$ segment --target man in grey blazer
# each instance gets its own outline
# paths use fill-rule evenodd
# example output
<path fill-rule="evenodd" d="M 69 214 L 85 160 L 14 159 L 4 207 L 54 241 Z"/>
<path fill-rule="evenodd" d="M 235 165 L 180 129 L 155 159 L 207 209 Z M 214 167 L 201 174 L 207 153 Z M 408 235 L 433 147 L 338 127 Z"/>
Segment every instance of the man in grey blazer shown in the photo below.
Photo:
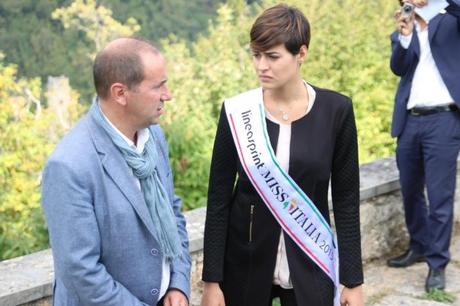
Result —
<path fill-rule="evenodd" d="M 146 305 L 187 306 L 190 294 L 190 259 L 184 218 L 180 211 L 181 201 L 174 193 L 171 169 L 169 165 L 167 144 L 158 122 L 164 111 L 164 103 L 172 98 L 166 84 L 167 79 L 165 59 L 155 47 L 144 41 L 125 37 L 109 43 L 96 57 L 93 69 L 97 98 L 88 112 L 58 145 L 48 161 L 43 174 L 42 204 L 48 225 L 55 266 L 54 306 L 74 305 L 89 306 L 93 305 L 116 306 Z"/>

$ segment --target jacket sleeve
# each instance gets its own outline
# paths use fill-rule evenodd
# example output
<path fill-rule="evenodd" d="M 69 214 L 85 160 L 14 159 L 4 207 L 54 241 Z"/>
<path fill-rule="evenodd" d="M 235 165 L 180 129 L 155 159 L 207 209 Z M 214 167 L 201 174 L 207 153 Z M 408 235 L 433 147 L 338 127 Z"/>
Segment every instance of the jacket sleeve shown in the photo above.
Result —
<path fill-rule="evenodd" d="M 216 134 L 212 156 L 208 193 L 208 198 L 204 237 L 204 258 L 202 280 L 208 282 L 219 282 L 223 281 L 224 273 L 224 260 L 226 245 L 229 215 L 233 192 L 237 168 L 237 153 L 231 133 L 224 106 L 222 106 Z"/>
<path fill-rule="evenodd" d="M 183 253 L 182 257 L 176 259 L 172 262 L 171 267 L 171 275 L 169 287 L 171 289 L 173 288 L 182 291 L 187 297 L 190 301 L 191 290 L 190 285 L 190 281 L 191 259 L 189 252 L 189 245 L 188 236 L 186 230 L 186 222 L 184 217 L 181 212 L 182 202 L 180 198 L 176 195 L 174 195 L 173 209 L 175 214 L 179 232 L 179 235 L 182 241 Z"/>
<path fill-rule="evenodd" d="M 78 296 L 82 305 L 93 306 L 114 306 L 123 305 L 136 306 L 147 305 L 140 301 L 120 283 L 111 276 L 101 262 L 101 245 L 99 228 L 96 220 L 88 177 L 82 173 L 78 173 L 70 166 L 55 160 L 50 160 L 44 170 L 42 186 L 42 205 L 45 212 L 55 264 L 56 272 L 66 288 L 75 292 Z"/>
<path fill-rule="evenodd" d="M 173 190 L 173 201 L 172 203 L 182 247 L 183 249 L 182 256 L 174 260 L 171 264 L 171 271 L 169 289 L 177 289 L 184 293 L 190 301 L 190 296 L 191 292 L 190 283 L 191 258 L 189 252 L 189 242 L 186 227 L 186 221 L 181 211 L 182 209 L 182 199 L 174 193 L 173 178 L 172 170 L 170 166 L 168 145 L 161 128 L 157 125 L 156 131 L 159 136 L 159 139 L 161 143 L 161 148 L 164 150 L 165 162 L 168 166 L 168 170 L 171 174 L 167 183 L 170 185 L 170 189 Z"/>
<path fill-rule="evenodd" d="M 332 197 L 333 209 L 338 240 L 340 276 L 340 282 L 347 287 L 353 287 L 363 283 L 363 277 L 361 253 L 360 219 L 359 210 L 359 171 L 358 156 L 357 135 L 352 105 L 350 100 L 341 116 L 335 145 L 331 178 Z"/>
<path fill-rule="evenodd" d="M 401 44 L 399 38 L 399 32 L 394 32 L 391 36 L 391 44 L 392 52 L 390 62 L 390 67 L 393 73 L 398 76 L 402 76 L 406 74 L 415 58 L 414 44 L 414 40 L 418 39 L 414 32 L 412 36 L 412 40 L 408 48 L 406 50 Z"/>

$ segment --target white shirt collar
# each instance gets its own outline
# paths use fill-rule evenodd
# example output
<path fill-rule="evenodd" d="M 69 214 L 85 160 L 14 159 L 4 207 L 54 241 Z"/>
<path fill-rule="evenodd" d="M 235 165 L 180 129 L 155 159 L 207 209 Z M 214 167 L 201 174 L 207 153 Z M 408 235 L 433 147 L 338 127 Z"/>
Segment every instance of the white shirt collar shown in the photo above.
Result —
<path fill-rule="evenodd" d="M 414 20 L 415 30 L 416 28 L 417 33 L 423 32 L 428 30 L 428 28 L 429 22 L 426 22 L 426 26 L 422 31 L 420 24 L 417 20 Z"/>
<path fill-rule="evenodd" d="M 137 131 L 137 145 L 130 139 L 123 134 L 105 115 L 102 111 L 101 112 L 103 116 L 114 130 L 121 136 L 123 140 L 125 140 L 127 144 L 139 154 L 143 152 L 145 145 L 149 139 L 150 135 L 148 128 L 144 128 Z"/>

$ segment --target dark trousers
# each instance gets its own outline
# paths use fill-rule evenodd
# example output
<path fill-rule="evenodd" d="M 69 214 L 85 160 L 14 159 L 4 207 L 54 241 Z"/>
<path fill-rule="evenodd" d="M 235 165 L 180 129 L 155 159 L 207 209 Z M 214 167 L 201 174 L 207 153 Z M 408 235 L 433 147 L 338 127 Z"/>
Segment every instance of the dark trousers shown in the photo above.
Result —
<path fill-rule="evenodd" d="M 278 297 L 280 298 L 281 306 L 297 306 L 296 298 L 295 297 L 294 290 L 292 289 L 284 289 L 281 287 L 273 284 L 272 288 L 270 301 L 268 305 L 268 306 L 272 306 L 272 303 L 273 299 Z"/>
<path fill-rule="evenodd" d="M 457 161 L 460 145 L 460 112 L 442 112 L 423 116 L 409 115 L 403 132 L 398 139 L 396 154 L 404 205 L 406 223 L 410 236 L 410 246 L 413 251 L 426 256 L 428 264 L 431 268 L 444 268 L 450 260 L 449 248 L 452 230 L 454 197 L 456 183 Z M 428 198 L 428 206 L 424 192 L 425 185 Z"/>

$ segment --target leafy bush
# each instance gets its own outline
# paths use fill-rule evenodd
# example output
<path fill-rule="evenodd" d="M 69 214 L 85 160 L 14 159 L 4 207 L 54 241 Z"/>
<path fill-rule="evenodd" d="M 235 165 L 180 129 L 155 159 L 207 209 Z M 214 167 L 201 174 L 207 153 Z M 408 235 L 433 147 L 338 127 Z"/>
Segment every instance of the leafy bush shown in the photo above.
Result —
<path fill-rule="evenodd" d="M 39 250 L 47 246 L 48 242 L 47 232 L 39 202 L 40 198 L 39 188 L 41 171 L 47 157 L 53 149 L 55 141 L 62 135 L 63 129 L 54 124 L 57 120 L 54 110 L 42 105 L 37 97 L 41 97 L 39 79 L 17 79 L 16 74 L 16 67 L 11 65 L 5 65 L 0 61 L 0 131 L 0 193 L 0 260 Z M 77 105 L 72 105 L 68 112 L 74 120 L 79 114 Z"/>

